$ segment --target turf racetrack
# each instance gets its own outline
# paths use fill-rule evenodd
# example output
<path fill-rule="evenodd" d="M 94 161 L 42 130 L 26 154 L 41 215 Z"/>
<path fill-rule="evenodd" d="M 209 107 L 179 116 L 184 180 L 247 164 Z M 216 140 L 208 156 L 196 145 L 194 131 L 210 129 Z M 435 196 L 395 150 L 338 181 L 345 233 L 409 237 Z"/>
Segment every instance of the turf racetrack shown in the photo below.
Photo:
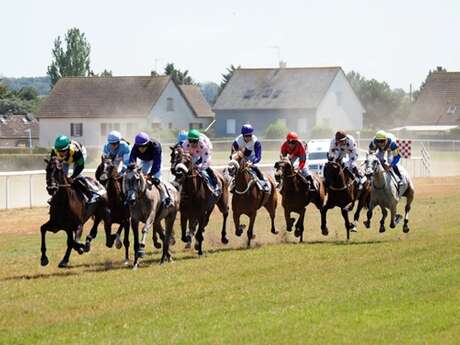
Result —
<path fill-rule="evenodd" d="M 459 344 L 460 335 L 460 178 L 418 179 L 416 185 L 417 192 L 410 220 L 411 232 L 405 236 L 400 226 L 378 235 L 379 210 L 375 212 L 372 229 L 368 230 L 361 225 L 350 243 L 346 243 L 342 221 L 338 209 L 329 213 L 330 235 L 324 238 L 319 232 L 319 213 L 312 207 L 307 210 L 305 244 L 298 245 L 292 233 L 285 234 L 281 207 L 277 214 L 277 223 L 282 235 L 274 236 L 269 233 L 269 219 L 264 209 L 259 215 L 256 225 L 256 247 L 249 250 L 244 249 L 245 238 L 235 238 L 232 221 L 228 222 L 230 242 L 226 247 L 218 243 L 221 218 L 216 213 L 205 235 L 206 256 L 198 259 L 194 251 L 184 251 L 180 241 L 173 247 L 175 263 L 158 266 L 160 255 L 148 242 L 148 253 L 139 270 L 133 271 L 123 265 L 123 251 L 104 247 L 104 234 L 101 230 L 90 253 L 79 256 L 73 251 L 71 258 L 72 269 L 59 270 L 57 265 L 65 250 L 65 233 L 48 234 L 48 254 L 51 264 L 46 268 L 39 267 L 40 247 L 39 225 L 47 219 L 46 209 L 1 211 L 0 253 L 0 344 L 281 344 L 395 344 L 400 343 Z"/>

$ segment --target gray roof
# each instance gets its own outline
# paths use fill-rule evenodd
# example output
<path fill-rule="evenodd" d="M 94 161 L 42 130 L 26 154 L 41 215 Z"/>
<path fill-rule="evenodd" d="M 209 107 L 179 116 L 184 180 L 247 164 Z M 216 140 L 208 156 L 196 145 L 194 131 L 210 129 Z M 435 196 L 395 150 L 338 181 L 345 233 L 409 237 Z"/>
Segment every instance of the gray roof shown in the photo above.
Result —
<path fill-rule="evenodd" d="M 25 131 L 30 129 L 32 138 L 38 138 L 39 134 L 39 125 L 37 120 L 31 115 L 0 115 L 0 139 L 13 139 L 28 138 L 29 134 Z"/>
<path fill-rule="evenodd" d="M 38 113 L 38 117 L 50 117 L 54 118 L 71 117 L 123 117 L 128 116 L 139 117 L 143 117 L 147 115 L 157 101 L 170 80 L 170 77 L 164 76 L 157 77 L 145 76 L 132 76 L 128 77 L 73 77 L 60 79 L 55 86 Z"/>
<path fill-rule="evenodd" d="M 239 69 L 235 71 L 232 77 L 218 98 L 213 110 L 264 109 L 314 109 L 318 107 L 337 74 L 342 69 L 339 67 L 316 67 L 314 68 L 285 68 L 263 69 Z"/>
<path fill-rule="evenodd" d="M 213 113 L 209 104 L 204 97 L 199 87 L 195 85 L 178 85 L 185 99 L 194 113 L 198 117 L 208 117 L 213 118 L 215 114 Z"/>

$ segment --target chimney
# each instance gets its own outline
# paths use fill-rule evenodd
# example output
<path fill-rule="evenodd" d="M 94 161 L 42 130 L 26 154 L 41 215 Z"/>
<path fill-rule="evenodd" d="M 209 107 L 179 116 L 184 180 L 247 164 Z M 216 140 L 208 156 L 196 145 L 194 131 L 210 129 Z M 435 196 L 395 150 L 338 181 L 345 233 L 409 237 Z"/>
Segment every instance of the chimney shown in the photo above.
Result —
<path fill-rule="evenodd" d="M 281 61 L 280 59 L 279 63 L 279 67 L 280 69 L 285 68 L 287 67 L 287 63 L 285 61 Z"/>
<path fill-rule="evenodd" d="M 437 66 L 437 72 L 443 72 L 444 71 L 442 66 Z"/>

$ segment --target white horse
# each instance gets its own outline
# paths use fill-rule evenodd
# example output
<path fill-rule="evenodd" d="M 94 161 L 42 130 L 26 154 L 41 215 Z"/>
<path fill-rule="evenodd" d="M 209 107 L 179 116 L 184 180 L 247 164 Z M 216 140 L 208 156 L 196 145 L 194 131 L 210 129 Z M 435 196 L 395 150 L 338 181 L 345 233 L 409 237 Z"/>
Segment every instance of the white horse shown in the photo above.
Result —
<path fill-rule="evenodd" d="M 411 204 L 414 198 L 415 191 L 414 186 L 409 176 L 403 168 L 399 167 L 403 181 L 403 185 L 398 192 L 397 182 L 393 172 L 385 170 L 380 161 L 375 154 L 371 153 L 367 155 L 365 163 L 365 169 L 366 175 L 371 177 L 371 193 L 370 202 L 367 214 L 367 219 L 364 224 L 368 229 L 370 226 L 370 221 L 372 217 L 372 212 L 375 206 L 380 206 L 382 213 L 382 217 L 380 221 L 380 233 L 385 232 L 385 220 L 388 214 L 387 209 L 389 209 L 391 214 L 390 228 L 395 228 L 402 216 L 396 213 L 397 209 L 397 204 L 402 196 L 406 197 L 405 214 L 404 219 L 403 232 L 406 233 L 410 230 L 408 225 L 409 213 L 411 208 Z"/>

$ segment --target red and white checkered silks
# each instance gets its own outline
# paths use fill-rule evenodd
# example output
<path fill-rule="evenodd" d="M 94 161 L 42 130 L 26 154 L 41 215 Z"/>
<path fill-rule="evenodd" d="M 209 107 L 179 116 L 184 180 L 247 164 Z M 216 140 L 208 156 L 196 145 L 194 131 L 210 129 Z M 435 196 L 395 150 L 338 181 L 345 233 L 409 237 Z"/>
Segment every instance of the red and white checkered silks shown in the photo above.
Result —
<path fill-rule="evenodd" d="M 402 157 L 406 159 L 409 159 L 411 156 L 411 142 L 413 141 L 409 140 L 397 139 L 396 141 L 399 148 L 399 151 Z"/>

